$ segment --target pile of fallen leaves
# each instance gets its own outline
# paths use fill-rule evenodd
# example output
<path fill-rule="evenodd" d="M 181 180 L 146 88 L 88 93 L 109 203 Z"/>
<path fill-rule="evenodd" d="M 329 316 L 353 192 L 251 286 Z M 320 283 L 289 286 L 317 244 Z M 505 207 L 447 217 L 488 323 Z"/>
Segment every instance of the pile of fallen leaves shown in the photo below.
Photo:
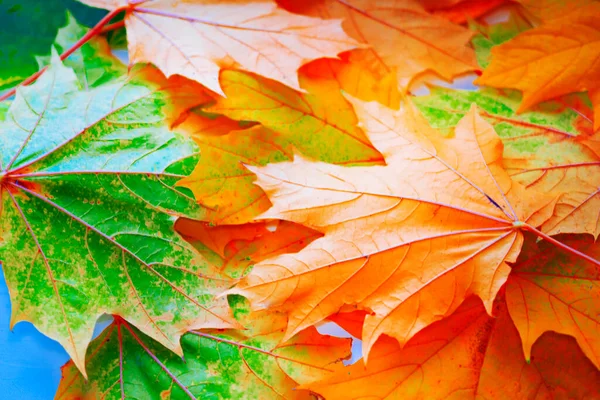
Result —
<path fill-rule="evenodd" d="M 479 399 L 600 398 L 600 246 L 596 241 L 600 226 L 600 2 L 589 0 L 285 0 L 80 0 L 111 11 L 90 31 L 72 18 L 58 33 L 51 53 L 38 59 L 43 71 L 24 81 L 0 108 L 1 259 L 12 302 L 11 325 L 26 319 L 65 348 L 73 359 L 65 366 L 57 398 L 216 399 Z M 348 366 L 351 340 L 323 335 L 315 328 L 329 320 L 362 341 L 362 360 Z M 114 57 L 106 35 L 126 31 L 129 67 Z M 432 84 L 476 72 L 479 90 L 455 90 Z M 111 325 L 92 341 L 95 323 L 103 313 L 114 316 Z M 430 94 L 416 97 L 412 92 L 426 82 Z M 12 86 L 24 80 L 1 78 Z M 124 21 L 106 25 L 122 14 Z"/>

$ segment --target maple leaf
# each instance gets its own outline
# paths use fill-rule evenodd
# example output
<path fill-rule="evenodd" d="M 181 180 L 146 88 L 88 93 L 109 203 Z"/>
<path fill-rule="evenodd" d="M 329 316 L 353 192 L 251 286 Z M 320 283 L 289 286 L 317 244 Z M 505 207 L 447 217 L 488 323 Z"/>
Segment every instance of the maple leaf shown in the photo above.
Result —
<path fill-rule="evenodd" d="M 401 398 L 420 399 L 446 399 L 450 398 L 471 399 L 593 398 L 600 390 L 600 373 L 582 353 L 572 338 L 554 333 L 545 334 L 534 346 L 530 364 L 523 357 L 518 334 L 506 311 L 506 306 L 502 303 L 497 306 L 496 318 L 489 317 L 479 301 L 470 298 L 450 316 L 428 327 L 413 337 L 402 350 L 394 341 L 382 340 L 376 345 L 366 366 L 361 362 L 339 371 L 322 381 L 302 386 L 323 395 L 327 400 L 344 399 L 375 399 L 388 400 Z"/>
<path fill-rule="evenodd" d="M 600 267 L 581 258 L 572 256 L 559 248 L 548 246 L 546 242 L 526 246 L 519 261 L 514 267 L 506 287 L 506 299 L 510 314 L 518 329 L 523 343 L 523 349 L 528 360 L 530 359 L 531 349 L 535 341 L 547 330 L 574 336 L 583 351 L 598 368 L 600 364 L 600 339 L 597 334 L 600 327 Z M 596 258 L 600 257 L 600 246 L 588 237 L 579 234 L 579 237 L 562 238 L 562 242 L 577 250 Z"/>
<path fill-rule="evenodd" d="M 283 1 L 290 10 L 322 18 L 340 18 L 344 20 L 344 29 L 356 40 L 370 45 L 370 49 L 359 52 L 372 71 L 385 75 L 392 72 L 398 73 L 398 79 L 404 88 L 408 87 L 416 76 L 426 72 L 432 72 L 449 81 L 462 74 L 478 69 L 476 64 L 473 49 L 467 46 L 474 33 L 442 18 L 429 14 L 417 0 L 395 0 L 380 2 L 369 0 L 314 0 L 306 2 Z"/>
<path fill-rule="evenodd" d="M 513 38 L 522 32 L 531 29 L 531 22 L 519 13 L 512 10 L 508 14 L 508 19 L 500 23 L 489 25 L 470 20 L 469 27 L 481 33 L 474 36 L 471 42 L 475 49 L 477 60 L 479 65 L 485 68 L 489 65 L 491 57 L 491 52 L 492 48 Z"/>
<path fill-rule="evenodd" d="M 322 236 L 320 233 L 306 227 L 286 221 L 263 222 L 240 225 L 230 225 L 212 226 L 204 222 L 182 218 L 177 221 L 175 228 L 184 238 L 204 254 L 203 248 L 207 248 L 222 257 L 220 271 L 228 276 L 237 277 L 244 276 L 250 270 L 252 265 L 257 262 L 278 254 L 296 252 L 300 250 L 314 240 Z"/>
<path fill-rule="evenodd" d="M 255 121 L 272 130 L 281 134 L 302 153 L 310 157 L 333 163 L 346 164 L 368 164 L 381 162 L 381 156 L 371 144 L 361 129 L 356 126 L 357 121 L 352 108 L 340 92 L 340 83 L 333 79 L 306 79 L 302 82 L 305 89 L 309 90 L 309 94 L 300 94 L 275 82 L 235 71 L 223 71 L 221 79 L 221 83 L 227 97 L 219 100 L 209 111 L 222 114 L 232 119 Z"/>
<path fill-rule="evenodd" d="M 242 333 L 238 331 L 208 332 L 193 331 L 182 337 L 185 361 L 122 320 L 118 320 L 106 329 L 104 333 L 91 344 L 88 359 L 89 380 L 85 380 L 71 362 L 63 367 L 63 377 L 55 398 L 64 400 L 86 398 L 128 398 L 132 396 L 199 399 L 216 396 L 223 399 L 257 399 L 262 398 L 311 399 L 308 390 L 294 390 L 298 384 L 313 380 L 331 372 L 335 362 L 349 355 L 349 340 L 322 336 L 313 328 L 299 334 L 286 345 L 277 346 L 285 320 L 281 315 L 256 315 L 262 323 L 249 325 L 251 329 Z"/>
<path fill-rule="evenodd" d="M 64 65 L 73 69 L 82 87 L 87 88 L 96 87 L 127 74 L 127 69 L 117 58 L 112 55 L 111 50 L 106 39 L 101 36 L 95 36 L 82 46 L 69 57 L 63 61 Z M 87 33 L 89 29 L 78 23 L 70 13 L 67 13 L 67 24 L 58 30 L 53 46 L 61 54 L 71 47 Z M 36 57 L 41 67 L 51 64 L 51 56 Z"/>
<path fill-rule="evenodd" d="M 178 129 L 189 135 L 199 129 L 207 135 L 221 135 L 235 128 L 239 128 L 237 122 L 221 118 L 198 118 L 196 111 L 215 101 L 207 89 L 198 83 L 177 75 L 168 78 L 157 68 L 149 64 L 139 64 L 127 74 L 133 79 L 137 79 L 148 83 L 157 88 L 164 96 L 164 105 L 162 109 L 170 129 Z"/>
<path fill-rule="evenodd" d="M 140 83 L 119 80 L 88 91 L 81 91 L 74 73 L 55 59 L 50 69 L 33 86 L 21 87 L 2 124 L 3 138 L 0 145 L 2 207 L 0 217 L 2 239 L 0 255 L 13 306 L 11 326 L 24 319 L 33 322 L 39 330 L 60 342 L 83 372 L 84 355 L 97 318 L 104 313 L 119 314 L 138 326 L 146 333 L 169 348 L 180 353 L 179 336 L 189 328 L 233 326 L 222 307 L 211 308 L 211 298 L 231 283 L 219 277 L 218 271 L 172 230 L 175 216 L 199 218 L 204 212 L 189 194 L 174 187 L 175 183 L 195 167 L 198 149 L 191 140 L 169 131 L 163 122 L 161 93 Z"/>
<path fill-rule="evenodd" d="M 600 13 L 600 3 L 595 2 L 563 18 L 553 20 L 539 27 L 520 34 L 513 39 L 492 49 L 492 60 L 489 66 L 475 82 L 477 84 L 501 88 L 513 88 L 523 91 L 523 100 L 518 110 L 522 112 L 540 102 L 558 97 L 572 92 L 589 91 L 591 99 L 595 101 L 594 130 L 600 129 L 600 87 L 598 79 L 600 75 L 600 29 L 597 22 L 597 17 Z"/>
<path fill-rule="evenodd" d="M 309 60 L 325 57 L 335 57 L 339 53 L 357 47 L 358 43 L 348 37 L 341 28 L 340 21 L 327 21 L 293 14 L 279 8 L 275 2 L 270 0 L 231 1 L 205 0 L 192 2 L 179 0 L 145 1 L 130 2 L 126 0 L 79 0 L 86 4 L 111 10 L 122 9 L 126 11 L 125 22 L 129 46 L 130 62 L 151 62 L 157 66 L 168 76 L 178 74 L 199 82 L 216 93 L 223 94 L 219 85 L 219 71 L 223 68 L 238 68 L 257 73 L 282 82 L 298 89 L 297 69 Z"/>
<path fill-rule="evenodd" d="M 3 28 L 0 34 L 0 40 L 2 44 L 0 52 L 0 62 L 2 66 L 0 73 L 0 90 L 14 86 L 38 70 L 38 64 L 35 60 L 41 55 L 49 55 L 51 46 L 59 28 L 65 24 L 67 14 L 74 13 L 87 25 L 94 25 L 102 16 L 102 11 L 87 7 L 73 0 L 46 0 L 42 2 L 35 0 L 18 0 L 20 1 L 1 2 L 0 7 L 0 24 Z"/>
<path fill-rule="evenodd" d="M 367 312 L 360 310 L 355 311 L 347 312 L 339 312 L 328 317 L 328 320 L 334 322 L 351 335 L 359 339 L 362 339 L 362 333 L 364 321 Z"/>
<path fill-rule="evenodd" d="M 449 91 L 444 89 L 435 89 L 430 97 L 414 98 L 430 122 L 438 127 L 452 127 L 469 109 L 472 102 L 476 102 L 481 107 L 480 114 L 493 124 L 504 143 L 503 164 L 513 178 L 527 187 L 542 192 L 552 193 L 559 197 L 552 217 L 542 225 L 542 230 L 548 234 L 569 233 L 589 233 L 597 237 L 600 232 L 600 191 L 600 149 L 598 136 L 592 134 L 592 123 L 581 110 L 572 108 L 568 102 L 548 102 L 520 115 L 516 115 L 519 95 L 503 95 L 492 90 L 481 92 Z"/>
<path fill-rule="evenodd" d="M 598 0 L 516 0 L 534 20 L 545 22 L 555 19 L 562 18 L 571 14 L 577 14 L 584 8 L 592 4 Z"/>
<path fill-rule="evenodd" d="M 245 73 L 233 71 L 222 71 L 221 84 L 227 96 L 205 111 L 218 113 L 234 119 L 259 122 L 263 125 L 243 131 L 229 124 L 223 125 L 222 135 L 207 134 L 206 128 L 196 128 L 199 123 L 204 124 L 199 117 L 182 128 L 190 133 L 200 148 L 202 156 L 197 166 L 190 176 L 181 180 L 178 184 L 191 190 L 200 203 L 213 209 L 211 220 L 216 223 L 241 223 L 249 221 L 270 207 L 270 202 L 262 190 L 253 184 L 254 174 L 245 169 L 242 164 L 258 166 L 274 162 L 290 160 L 292 156 L 291 145 L 310 157 L 324 161 L 342 164 L 367 164 L 381 162 L 381 156 L 370 143 L 362 131 L 355 126 L 357 121 L 351 106 L 341 94 L 340 89 L 366 100 L 377 100 L 386 105 L 397 106 L 400 102 L 394 79 L 380 82 L 357 64 L 346 60 L 318 60 L 303 67 L 300 72 L 300 85 L 309 93 L 300 94 L 276 82 Z"/>
<path fill-rule="evenodd" d="M 373 102 L 364 104 L 354 100 L 355 108 L 370 140 L 385 157 L 386 166 L 348 168 L 298 159 L 292 162 L 249 168 L 259 176 L 257 183 L 266 191 L 274 206 L 260 218 L 279 218 L 303 224 L 325 234 L 297 254 L 276 257 L 257 264 L 249 276 L 229 292 L 246 296 L 256 308 L 281 307 L 289 312 L 290 318 L 286 338 L 336 312 L 344 305 L 351 304 L 368 311 L 363 330 L 363 351 L 365 356 L 381 334 L 393 336 L 402 343 L 429 324 L 453 312 L 468 295 L 475 294 L 482 298 L 488 310 L 510 271 L 507 262 L 515 262 L 523 240 L 520 228 L 533 229 L 548 218 L 553 206 L 551 198 L 529 191 L 512 181 L 502 167 L 502 145 L 493 128 L 472 110 L 461 121 L 453 138 L 443 139 L 423 118 L 410 103 L 397 112 Z"/>
<path fill-rule="evenodd" d="M 212 209 L 209 219 L 213 222 L 223 224 L 248 222 L 261 212 L 269 208 L 270 202 L 261 189 L 253 184 L 254 175 L 243 167 L 243 163 L 250 165 L 265 165 L 270 162 L 276 162 L 290 159 L 292 155 L 291 149 L 287 141 L 281 135 L 259 126 L 248 130 L 232 131 L 223 136 L 208 136 L 202 131 L 192 136 L 202 151 L 199 163 L 189 177 L 182 179 L 177 185 L 190 189 L 201 204 Z"/>

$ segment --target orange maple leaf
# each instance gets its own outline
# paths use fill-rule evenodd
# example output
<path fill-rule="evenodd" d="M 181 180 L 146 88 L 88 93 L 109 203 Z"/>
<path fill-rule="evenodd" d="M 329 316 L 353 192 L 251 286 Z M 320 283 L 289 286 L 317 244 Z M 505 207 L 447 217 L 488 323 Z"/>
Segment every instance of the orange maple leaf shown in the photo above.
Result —
<path fill-rule="evenodd" d="M 523 155 L 513 151 L 509 156 L 505 155 L 505 165 L 510 171 L 512 177 L 528 187 L 544 192 L 552 193 L 558 196 L 556 207 L 551 218 L 542 225 L 542 230 L 551 235 L 562 233 L 588 233 L 597 238 L 600 232 L 600 133 L 588 138 L 568 137 L 552 131 L 547 131 L 541 138 L 534 154 L 525 151 Z"/>
<path fill-rule="evenodd" d="M 366 366 L 361 362 L 343 369 L 339 368 L 335 374 L 315 383 L 302 386 L 323 395 L 327 400 L 376 399 L 382 400 L 403 399 L 533 399 L 568 398 L 575 399 L 594 398 L 600 391 L 600 373 L 581 351 L 572 338 L 554 333 L 545 334 L 534 346 L 530 364 L 524 359 L 518 334 L 506 310 L 506 305 L 500 302 L 496 308 L 496 318 L 489 317 L 477 299 L 470 298 L 449 317 L 428 327 L 408 342 L 402 350 L 397 343 L 387 339 L 377 343 Z"/>
<path fill-rule="evenodd" d="M 364 63 L 370 65 L 371 70 L 384 74 L 394 71 L 398 74 L 399 81 L 406 89 L 417 76 L 428 72 L 432 72 L 449 81 L 462 74 L 478 69 L 473 49 L 467 46 L 474 32 L 428 13 L 417 0 L 396 0 L 381 2 L 370 0 L 313 0 L 305 2 L 296 2 L 287 0 L 282 2 L 291 10 L 326 19 L 331 18 L 342 18 L 344 22 L 343 27 L 353 38 L 370 46 L 368 50 L 358 52 Z"/>
<path fill-rule="evenodd" d="M 600 129 L 600 25 L 597 20 L 600 13 L 600 3 L 595 2 L 585 7 L 582 7 L 563 18 L 554 19 L 539 27 L 520 34 L 511 40 L 493 48 L 491 64 L 474 83 L 500 88 L 513 88 L 523 91 L 523 100 L 517 112 L 522 112 L 540 102 L 574 92 L 583 92 L 588 91 L 595 107 L 594 116 L 594 130 Z"/>
<path fill-rule="evenodd" d="M 537 245 L 533 244 L 525 246 L 519 262 L 514 267 L 506 287 L 506 299 L 511 317 L 519 331 L 523 344 L 523 349 L 528 360 L 534 343 L 547 330 L 574 336 L 583 351 L 597 367 L 600 366 L 600 337 L 598 333 L 600 329 L 600 267 L 581 258 L 575 257 L 571 254 L 542 242 Z M 563 238 L 562 242 L 582 252 L 597 258 L 600 256 L 600 245 L 584 235 Z"/>
<path fill-rule="evenodd" d="M 489 311 L 499 289 L 507 279 L 510 269 L 506 262 L 516 262 L 522 243 L 522 228 L 530 229 L 543 223 L 554 208 L 551 198 L 525 189 L 511 180 L 502 166 L 502 145 L 490 124 L 483 120 L 474 109 L 457 125 L 454 138 L 444 138 L 428 125 L 411 103 L 396 112 L 378 104 L 354 101 L 359 119 L 371 141 L 385 157 L 387 166 L 359 167 L 349 168 L 297 159 L 292 163 L 271 164 L 260 168 L 249 168 L 258 175 L 258 183 L 268 194 L 274 206 L 260 218 L 280 218 L 303 224 L 326 234 L 296 254 L 280 256 L 257 264 L 250 275 L 231 291 L 249 297 L 254 307 L 283 307 L 291 314 L 286 338 L 336 312 L 344 305 L 351 304 L 370 312 L 363 328 L 364 352 L 365 356 L 381 334 L 391 335 L 403 343 L 427 325 L 450 314 L 471 294 L 479 295 Z"/>
<path fill-rule="evenodd" d="M 175 225 L 175 229 L 188 241 L 194 245 L 202 252 L 202 248 L 206 247 L 219 255 L 223 260 L 220 270 L 228 276 L 238 277 L 246 274 L 254 263 L 261 261 L 279 254 L 297 252 L 314 240 L 322 236 L 320 233 L 304 226 L 287 221 L 275 221 L 252 223 L 241 225 L 230 225 L 212 226 L 204 222 L 180 218 Z"/>
<path fill-rule="evenodd" d="M 311 60 L 324 57 L 336 57 L 338 53 L 357 47 L 358 43 L 348 37 L 344 32 L 339 21 L 333 20 L 327 21 L 293 14 L 281 9 L 271 0 L 224 1 L 214 0 L 187 1 L 181 0 L 142 1 L 121 0 L 80 0 L 85 4 L 111 10 L 123 8 L 126 12 L 125 21 L 131 63 L 152 62 L 168 76 L 178 74 L 199 82 L 216 93 L 223 94 L 218 82 L 219 72 L 222 68 L 240 68 L 277 80 L 298 89 L 297 68 Z"/>
<path fill-rule="evenodd" d="M 547 22 L 557 18 L 563 18 L 568 15 L 579 12 L 580 9 L 592 4 L 598 0 L 513 0 L 520 4 L 525 10 L 529 17 L 540 22 Z"/>

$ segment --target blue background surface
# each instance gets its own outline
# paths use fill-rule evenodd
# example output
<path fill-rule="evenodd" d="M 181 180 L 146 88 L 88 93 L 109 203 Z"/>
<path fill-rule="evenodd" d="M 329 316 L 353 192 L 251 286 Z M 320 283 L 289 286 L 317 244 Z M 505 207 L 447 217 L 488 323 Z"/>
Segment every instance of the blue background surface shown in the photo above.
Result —
<path fill-rule="evenodd" d="M 27 322 L 19 322 L 11 333 L 9 327 L 11 306 L 3 272 L 0 275 L 0 399 L 39 400 L 53 399 L 61 377 L 60 367 L 69 360 L 68 355 L 59 344 L 43 335 L 31 324 Z"/>

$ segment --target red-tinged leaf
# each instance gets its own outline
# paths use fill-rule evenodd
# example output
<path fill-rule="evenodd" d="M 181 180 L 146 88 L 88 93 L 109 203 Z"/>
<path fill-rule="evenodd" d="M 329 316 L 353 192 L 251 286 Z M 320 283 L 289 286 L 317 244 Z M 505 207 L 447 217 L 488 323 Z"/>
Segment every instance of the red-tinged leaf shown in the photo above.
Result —
<path fill-rule="evenodd" d="M 338 312 L 327 319 L 337 324 L 353 336 L 360 339 L 362 338 L 362 333 L 364 321 L 367 312 L 359 310 L 348 312 Z"/>
<path fill-rule="evenodd" d="M 286 221 L 277 221 L 253 223 L 241 225 L 233 225 L 211 226 L 207 223 L 181 218 L 177 222 L 174 228 L 199 249 L 207 247 L 221 256 L 223 260 L 221 271 L 229 276 L 237 277 L 244 276 L 255 263 L 279 254 L 297 252 L 314 240 L 322 236 L 320 233 L 306 227 Z"/>
<path fill-rule="evenodd" d="M 432 14 L 442 17 L 452 22 L 460 24 L 466 22 L 470 19 L 478 18 L 507 3 L 507 0 L 464 0 L 449 2 L 444 2 L 430 1 L 431 0 L 423 2 L 428 11 L 432 12 Z"/>

